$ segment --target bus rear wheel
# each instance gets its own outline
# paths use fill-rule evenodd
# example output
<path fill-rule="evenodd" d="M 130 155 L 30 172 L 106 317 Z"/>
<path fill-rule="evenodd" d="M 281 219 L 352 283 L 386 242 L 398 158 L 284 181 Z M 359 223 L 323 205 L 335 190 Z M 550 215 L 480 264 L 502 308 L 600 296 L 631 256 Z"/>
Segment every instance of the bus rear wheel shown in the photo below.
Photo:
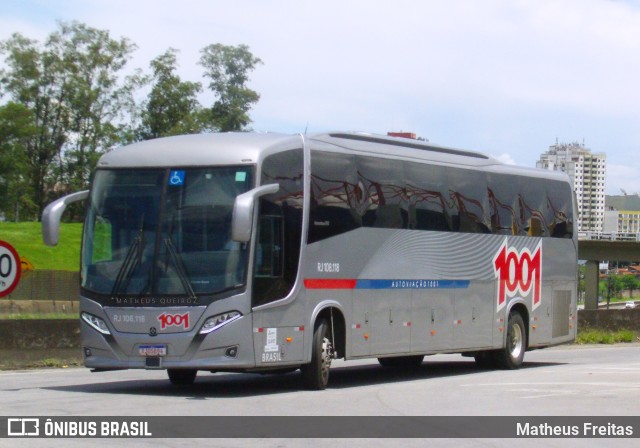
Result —
<path fill-rule="evenodd" d="M 497 351 L 495 355 L 495 359 L 497 366 L 503 369 L 517 369 L 522 365 L 527 345 L 527 334 L 523 319 L 520 313 L 516 312 L 509 313 L 507 329 L 506 342 L 505 347 Z"/>
<path fill-rule="evenodd" d="M 197 370 L 193 369 L 167 369 L 168 376 L 170 381 L 173 385 L 185 386 L 193 384 L 195 380 L 197 374 Z"/>
<path fill-rule="evenodd" d="M 329 372 L 333 356 L 333 345 L 331 338 L 330 325 L 326 319 L 319 320 L 315 327 L 313 337 L 311 363 L 301 366 L 302 379 L 304 385 L 307 389 L 316 390 L 323 390 L 327 388 L 329 377 Z"/>

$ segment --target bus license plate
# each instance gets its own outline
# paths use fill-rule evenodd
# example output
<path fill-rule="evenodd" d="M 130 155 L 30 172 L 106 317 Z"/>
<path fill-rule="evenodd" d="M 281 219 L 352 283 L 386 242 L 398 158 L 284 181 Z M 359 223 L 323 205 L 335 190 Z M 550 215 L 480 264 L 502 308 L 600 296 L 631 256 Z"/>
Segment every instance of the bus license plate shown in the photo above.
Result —
<path fill-rule="evenodd" d="M 166 345 L 140 345 L 139 348 L 139 355 L 147 357 L 159 357 L 166 356 L 167 352 L 167 348 Z"/>

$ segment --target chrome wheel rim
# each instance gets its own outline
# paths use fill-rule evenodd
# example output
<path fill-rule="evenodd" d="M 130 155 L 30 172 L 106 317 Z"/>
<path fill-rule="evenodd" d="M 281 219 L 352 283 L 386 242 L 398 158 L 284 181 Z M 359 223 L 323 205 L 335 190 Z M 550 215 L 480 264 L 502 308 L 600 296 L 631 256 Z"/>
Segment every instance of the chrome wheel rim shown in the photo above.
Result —
<path fill-rule="evenodd" d="M 332 360 L 332 347 L 331 342 L 327 337 L 323 338 L 321 360 L 321 373 L 322 377 L 325 382 L 328 380 L 329 372 Z"/>
<path fill-rule="evenodd" d="M 519 358 L 522 352 L 523 348 L 522 346 L 523 342 L 523 334 L 522 329 L 520 325 L 514 324 L 511 329 L 510 340 L 510 352 L 511 356 L 515 359 Z"/>

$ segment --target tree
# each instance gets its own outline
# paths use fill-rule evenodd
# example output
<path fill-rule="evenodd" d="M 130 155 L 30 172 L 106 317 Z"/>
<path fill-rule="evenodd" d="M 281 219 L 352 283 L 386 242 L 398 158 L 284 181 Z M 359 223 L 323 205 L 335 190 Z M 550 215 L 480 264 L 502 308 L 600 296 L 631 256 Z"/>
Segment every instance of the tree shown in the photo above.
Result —
<path fill-rule="evenodd" d="M 139 133 L 140 138 L 144 140 L 166 136 L 197 132 L 201 130 L 202 126 L 200 119 L 201 108 L 196 95 L 201 91 L 201 83 L 183 82 L 176 73 L 177 61 L 177 50 L 169 48 L 166 52 L 154 59 L 151 63 L 153 85 L 147 101 L 143 106 L 142 117 L 142 123 Z"/>
<path fill-rule="evenodd" d="M 118 120 L 132 103 L 131 95 L 135 85 L 133 78 L 121 80 L 118 74 L 125 65 L 135 46 L 126 39 L 114 40 L 109 37 L 109 33 L 74 22 L 59 24 L 59 30 L 51 34 L 43 46 L 17 33 L 0 44 L 0 53 L 4 54 L 7 67 L 0 78 L 0 84 L 13 101 L 20 104 L 30 111 L 36 131 L 25 140 L 23 147 L 26 166 L 25 175 L 33 194 L 33 200 L 39 216 L 51 196 L 86 187 L 91 172 L 100 154 L 110 148 L 119 137 Z"/>
<path fill-rule="evenodd" d="M 0 107 L 0 199 L 0 214 L 11 220 L 18 221 L 21 216 L 35 216 L 35 205 L 31 199 L 32 196 L 26 173 L 27 165 L 25 143 L 35 136 L 37 130 L 33 121 L 33 116 L 30 110 L 19 104 L 11 102 Z"/>
<path fill-rule="evenodd" d="M 68 139 L 65 146 L 66 184 L 73 190 L 87 188 L 91 173 L 95 167 L 100 156 L 118 142 L 119 134 L 117 123 L 122 120 L 133 101 L 131 93 L 137 86 L 135 78 L 120 79 L 119 73 L 126 65 L 136 46 L 127 39 L 113 40 L 107 31 L 99 30 L 74 22 L 70 24 L 61 24 L 60 31 L 52 34 L 46 47 L 62 61 L 62 68 L 67 77 L 68 103 L 71 118 L 67 132 Z"/>
<path fill-rule="evenodd" d="M 249 74 L 261 60 L 253 56 L 246 46 L 209 45 L 203 49 L 200 63 L 217 99 L 211 108 L 203 108 L 196 98 L 202 88 L 200 83 L 182 81 L 176 73 L 177 50 L 169 49 L 151 62 L 152 76 L 145 77 L 138 71 L 126 78 L 122 73 L 135 47 L 128 39 L 112 39 L 108 33 L 77 22 L 63 23 L 42 44 L 16 33 L 0 44 L 0 55 L 5 59 L 0 71 L 0 95 L 5 101 L 0 120 L 4 120 L 0 132 L 0 192 L 4 200 L 0 210 L 6 217 L 10 207 L 40 217 L 47 202 L 69 192 L 87 188 L 90 176 L 100 156 L 117 144 L 170 135 L 195 132 L 243 130 L 250 122 L 248 111 L 259 98 L 257 93 L 246 86 Z M 149 96 L 140 106 L 134 99 L 134 93 L 146 82 L 153 82 Z"/>
<path fill-rule="evenodd" d="M 623 287 L 622 280 L 622 276 L 615 274 L 611 274 L 610 276 L 609 274 L 608 286 L 612 296 L 615 297 L 622 291 Z"/>
<path fill-rule="evenodd" d="M 624 288 L 629 290 L 630 292 L 630 298 L 634 297 L 633 296 L 633 291 L 639 288 L 640 286 L 640 282 L 635 275 L 629 274 L 627 274 L 622 277 L 621 281 Z"/>
<path fill-rule="evenodd" d="M 247 45 L 227 46 L 220 44 L 212 44 L 202 49 L 200 63 L 205 69 L 204 76 L 209 79 L 209 87 L 218 97 L 209 112 L 211 127 L 222 132 L 243 130 L 251 121 L 248 114 L 251 106 L 259 100 L 259 94 L 246 86 L 249 79 L 249 72 L 255 69 L 256 65 L 263 63 L 260 59 L 252 55 Z"/>
<path fill-rule="evenodd" d="M 584 299 L 586 287 L 585 276 L 586 278 L 586 265 L 582 264 L 578 266 L 578 302 L 582 302 Z"/>
<path fill-rule="evenodd" d="M 66 88 L 61 87 L 65 82 L 56 59 L 41 52 L 37 47 L 36 42 L 15 33 L 10 39 L 2 43 L 0 51 L 7 54 L 6 61 L 10 70 L 2 75 L 1 81 L 6 91 L 16 103 L 20 104 L 32 114 L 33 124 L 37 130 L 24 144 L 25 174 L 33 195 L 33 201 L 38 209 L 37 212 L 41 212 L 45 201 L 45 193 L 53 186 L 50 178 L 51 166 L 66 140 L 64 130 L 68 125 L 69 119 L 68 110 L 62 106 L 65 100 Z"/>

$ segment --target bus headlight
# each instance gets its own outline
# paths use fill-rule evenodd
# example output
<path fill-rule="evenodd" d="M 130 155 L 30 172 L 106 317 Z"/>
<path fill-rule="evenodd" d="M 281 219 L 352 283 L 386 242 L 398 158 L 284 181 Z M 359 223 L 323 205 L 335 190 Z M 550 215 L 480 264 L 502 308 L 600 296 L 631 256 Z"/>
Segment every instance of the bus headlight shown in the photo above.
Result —
<path fill-rule="evenodd" d="M 204 323 L 202 327 L 199 332 L 199 334 L 206 334 L 210 333 L 227 324 L 239 318 L 243 315 L 237 311 L 233 311 L 225 313 L 221 314 L 208 318 Z"/>
<path fill-rule="evenodd" d="M 91 314 L 82 311 L 81 316 L 82 320 L 84 321 L 93 328 L 99 332 L 103 334 L 107 335 L 111 334 L 109 329 L 106 324 L 104 320 Z"/>

